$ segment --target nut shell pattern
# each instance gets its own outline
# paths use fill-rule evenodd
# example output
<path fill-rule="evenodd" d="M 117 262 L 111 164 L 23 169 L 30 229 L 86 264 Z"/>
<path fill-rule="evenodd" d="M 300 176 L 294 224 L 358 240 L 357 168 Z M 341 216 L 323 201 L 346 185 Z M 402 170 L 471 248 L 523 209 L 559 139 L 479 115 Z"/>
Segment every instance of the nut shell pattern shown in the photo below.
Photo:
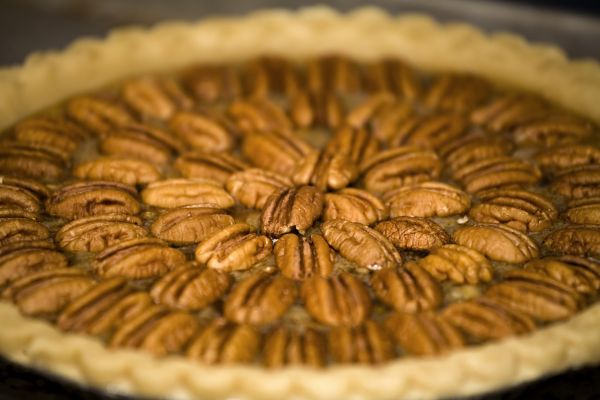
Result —
<path fill-rule="evenodd" d="M 158 356 L 181 355 L 201 364 L 259 364 L 269 368 L 303 365 L 321 369 L 333 364 L 383 364 L 401 357 L 431 356 L 534 331 L 537 327 L 566 320 L 597 301 L 600 283 L 600 151 L 594 143 L 595 125 L 537 97 L 505 92 L 479 76 L 454 73 L 431 75 L 393 58 L 360 62 L 335 53 L 304 60 L 267 56 L 232 65 L 198 65 L 168 74 L 136 76 L 94 93 L 80 95 L 45 113 L 24 119 L 8 129 L 0 151 L 0 292 L 25 315 L 47 320 L 65 332 L 97 336 L 107 347 L 137 349 Z"/>

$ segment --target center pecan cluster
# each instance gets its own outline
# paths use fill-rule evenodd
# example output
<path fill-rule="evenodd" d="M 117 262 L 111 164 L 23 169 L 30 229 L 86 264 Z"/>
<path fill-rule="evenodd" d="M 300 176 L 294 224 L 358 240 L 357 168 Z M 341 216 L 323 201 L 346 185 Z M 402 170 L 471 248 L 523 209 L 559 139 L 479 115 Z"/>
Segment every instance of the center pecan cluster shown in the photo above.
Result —
<path fill-rule="evenodd" d="M 592 142 L 593 125 L 532 95 L 499 91 L 481 77 L 450 73 L 427 77 L 398 60 L 379 60 L 362 64 L 341 56 L 321 56 L 298 65 L 276 57 L 264 57 L 239 65 L 199 65 L 177 74 L 132 78 L 114 88 L 70 99 L 61 107 L 21 121 L 9 130 L 0 147 L 0 287 L 3 299 L 13 302 L 26 315 L 49 320 L 65 331 L 99 335 L 112 347 L 135 347 L 160 355 L 180 353 L 204 363 L 261 362 L 271 367 L 302 363 L 317 367 L 334 362 L 380 363 L 406 354 L 429 355 L 525 332 L 568 317 L 597 300 L 600 283 L 600 205 L 600 151 Z"/>

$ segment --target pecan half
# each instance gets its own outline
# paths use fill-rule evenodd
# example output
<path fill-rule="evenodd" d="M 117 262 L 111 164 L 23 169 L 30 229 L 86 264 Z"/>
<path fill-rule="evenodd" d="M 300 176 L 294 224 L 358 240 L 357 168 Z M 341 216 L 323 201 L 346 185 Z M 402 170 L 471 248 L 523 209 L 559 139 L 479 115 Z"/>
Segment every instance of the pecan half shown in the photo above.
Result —
<path fill-rule="evenodd" d="M 92 266 L 93 270 L 98 274 L 104 277 L 122 276 L 131 279 L 144 279 L 162 276 L 186 261 L 185 255 L 177 250 L 166 246 L 164 242 L 158 239 L 144 238 L 142 239 L 136 239 L 120 242 L 110 247 L 97 254 Z"/>
<path fill-rule="evenodd" d="M 465 213 L 471 206 L 471 201 L 469 195 L 456 187 L 440 182 L 424 182 L 418 184 L 405 186 L 388 191 L 384 193 L 383 199 L 387 207 L 392 218 L 405 216 L 410 217 L 445 217 L 453 215 Z"/>
<path fill-rule="evenodd" d="M 81 251 L 90 252 L 98 252 L 103 250 L 122 241 L 147 237 L 148 235 L 147 231 L 143 228 L 141 219 L 137 217 L 121 214 L 110 214 L 99 216 L 89 217 L 75 220 L 63 226 L 57 233 L 55 239 L 59 246 L 64 250 L 75 252 Z"/>
<path fill-rule="evenodd" d="M 211 103 L 220 100 L 228 100 L 236 97 L 241 94 L 241 83 L 238 75 L 232 67 L 215 64 L 204 64 L 194 66 L 186 70 L 182 75 L 182 80 L 185 87 L 193 94 L 195 98 L 202 102 Z"/>
<path fill-rule="evenodd" d="M 491 299 L 483 296 L 466 301 L 450 304 L 441 314 L 443 318 L 467 335 L 480 341 L 484 341 L 498 339 L 508 336 L 521 334 L 533 331 L 535 328 L 535 322 L 526 314 L 517 310 L 505 307 Z"/>
<path fill-rule="evenodd" d="M 480 252 L 492 260 L 510 263 L 522 263 L 537 257 L 539 253 L 538 245 L 525 234 L 515 229 L 502 225 L 476 225 L 460 228 L 453 233 L 452 238 L 456 243 L 473 249 Z"/>
<path fill-rule="evenodd" d="M 272 368 L 279 368 L 289 365 L 304 365 L 316 368 L 324 366 L 326 362 L 326 347 L 324 338 L 318 331 L 311 329 L 306 329 L 303 333 L 281 326 L 273 330 L 267 337 L 264 346 L 263 361 L 266 366 Z"/>
<path fill-rule="evenodd" d="M 63 118 L 38 116 L 28 118 L 15 125 L 13 132 L 13 138 L 18 142 L 35 146 L 49 147 L 65 153 L 69 154 L 75 151 L 81 141 L 87 138 L 88 134 L 77 125 Z"/>
<path fill-rule="evenodd" d="M 36 195 L 26 188 L 15 185 L 0 183 L 0 206 L 4 208 L 15 208 L 38 214 L 41 209 L 41 204 L 40 199 Z M 0 182 L 6 182 L 3 178 Z"/>
<path fill-rule="evenodd" d="M 127 125 L 129 126 L 117 128 L 109 132 L 101 141 L 99 147 L 103 153 L 115 156 L 135 158 L 154 163 L 161 164 L 167 164 L 173 155 L 184 150 L 185 146 L 176 136 L 159 129 L 145 125 Z"/>
<path fill-rule="evenodd" d="M 381 193 L 399 187 L 431 180 L 438 178 L 441 170 L 441 163 L 437 156 L 434 152 L 420 149 L 415 147 L 406 146 L 380 152 L 380 153 L 364 161 L 360 167 L 365 186 L 368 190 Z"/>
<path fill-rule="evenodd" d="M 255 228 L 251 225 L 239 223 L 232 225 L 221 230 L 198 245 L 195 251 L 195 259 L 201 264 L 214 269 L 226 271 L 244 270 L 250 268 L 271 254 L 272 248 L 272 241 L 267 237 L 262 235 L 258 235 Z"/>
<path fill-rule="evenodd" d="M 535 158 L 541 169 L 546 173 L 551 175 L 561 170 L 577 166 L 595 164 L 600 164 L 600 149 L 591 145 L 569 144 L 550 148 L 537 154 Z"/>
<path fill-rule="evenodd" d="M 323 151 L 313 151 L 306 155 L 304 159 L 298 162 L 292 177 L 294 184 L 299 185 L 306 185 L 311 184 L 321 191 L 325 191 L 328 189 L 341 189 L 349 185 L 357 177 L 358 173 L 356 165 L 349 160 L 345 155 L 339 154 L 333 154 Z"/>
<path fill-rule="evenodd" d="M 509 141 L 502 137 L 493 137 L 482 135 L 469 135 L 462 138 L 455 140 L 440 148 L 438 152 L 445 162 L 449 167 L 451 172 L 456 171 L 473 163 L 479 161 L 504 156 L 508 156 L 514 150 L 514 145 Z"/>
<path fill-rule="evenodd" d="M 596 262 L 586 258 L 575 256 L 564 256 L 560 257 L 547 257 L 530 261 L 525 265 L 525 269 L 533 271 L 552 278 L 569 286 L 578 292 L 584 294 L 595 294 L 600 288 L 600 265 Z"/>
<path fill-rule="evenodd" d="M 494 98 L 490 101 L 477 109 L 473 110 L 470 116 L 472 121 L 477 124 L 482 125 L 488 129 L 495 132 L 510 130 L 528 122 L 545 118 L 549 112 L 548 105 L 539 98 L 528 94 L 522 94 L 508 93 Z"/>
<path fill-rule="evenodd" d="M 217 152 L 230 150 L 235 144 L 234 137 L 227 124 L 215 117 L 196 112 L 178 111 L 169 121 L 169 129 L 186 144 L 196 150 L 207 152 Z"/>
<path fill-rule="evenodd" d="M 29 179 L 7 176 L 0 176 L 0 184 L 16 187 L 24 189 L 28 191 L 41 201 L 49 197 L 51 191 L 44 184 L 37 181 L 33 179 Z"/>
<path fill-rule="evenodd" d="M 371 300 L 367 291 L 363 283 L 356 277 L 343 271 L 339 275 L 326 278 L 315 276 L 304 282 L 301 291 L 301 295 L 306 309 L 311 316 L 321 323 L 332 326 L 359 326 L 368 316 L 371 309 Z"/>
<path fill-rule="evenodd" d="M 483 79 L 473 75 L 453 73 L 446 73 L 440 75 L 433 83 L 425 95 L 424 100 L 425 105 L 432 108 L 462 112 L 466 112 L 471 110 L 487 100 L 491 93 L 492 88 L 490 84 Z"/>
<path fill-rule="evenodd" d="M 298 128 L 308 128 L 318 126 L 334 129 L 339 127 L 344 122 L 345 108 L 343 101 L 337 94 L 329 92 L 314 93 L 304 90 L 298 90 L 290 99 L 289 113 L 291 119 Z"/>
<path fill-rule="evenodd" d="M 187 152 L 175 160 L 174 166 L 185 178 L 199 178 L 211 180 L 224 184 L 231 175 L 235 173 L 249 168 L 249 165 L 237 157 L 226 152 L 217 153 Z"/>
<path fill-rule="evenodd" d="M 294 282 L 281 275 L 275 275 L 264 273 L 255 273 L 242 280 L 234 287 L 225 301 L 223 313 L 228 320 L 241 324 L 262 325 L 270 324 L 283 316 L 287 310 L 296 301 L 297 291 Z"/>
<path fill-rule="evenodd" d="M 253 361 L 257 355 L 261 341 L 260 335 L 252 326 L 246 325 L 239 325 L 233 324 L 224 319 L 215 319 L 191 342 L 186 352 L 187 357 L 208 364 L 222 364 L 245 363 Z"/>
<path fill-rule="evenodd" d="M 600 165 L 592 164 L 594 165 L 583 165 L 567 168 L 558 173 L 552 181 L 550 188 L 552 191 L 566 197 L 579 199 L 580 198 L 595 196 L 600 196 Z"/>
<path fill-rule="evenodd" d="M 452 325 L 444 318 L 430 312 L 413 314 L 405 313 L 395 313 L 386 320 L 385 324 L 391 334 L 405 352 L 415 355 L 435 355 L 449 352 L 465 346 L 466 340 L 459 330 Z"/>
<path fill-rule="evenodd" d="M 2 293 L 2 297 L 15 303 L 23 314 L 31 316 L 49 316 L 59 311 L 77 297 L 94 285 L 94 281 L 82 270 L 73 268 L 57 268 L 29 274 L 12 282 Z"/>
<path fill-rule="evenodd" d="M 435 309 L 440 306 L 443 298 L 443 293 L 440 286 L 427 271 L 416 263 L 411 261 L 398 268 L 387 268 L 376 272 L 371 279 L 371 286 L 377 298 L 384 303 L 401 312 L 415 312 Z"/>
<path fill-rule="evenodd" d="M 592 225 L 579 225 L 575 226 L 569 226 L 557 230 L 549 234 L 544 240 L 544 245 L 553 251 L 564 254 L 596 257 L 600 257 L 600 227 Z"/>
<path fill-rule="evenodd" d="M 564 319 L 572 315 L 584 306 L 582 296 L 570 287 L 548 276 L 527 270 L 513 270 L 504 274 L 504 281 L 494 284 L 486 291 L 485 296 L 507 308 L 521 312 L 539 321 L 554 321 Z"/>
<path fill-rule="evenodd" d="M 378 112 L 391 106 L 396 103 L 396 98 L 390 92 L 380 92 L 371 95 L 358 105 L 351 110 L 346 117 L 346 121 L 348 125 L 354 128 L 363 128 L 368 126 L 368 124 Z"/>
<path fill-rule="evenodd" d="M 353 163 L 358 166 L 369 160 L 377 154 L 379 150 L 379 143 L 375 137 L 366 129 L 357 129 L 344 125 L 334 131 L 333 135 L 327 145 L 325 151 L 330 154 L 336 154 L 345 156 Z"/>
<path fill-rule="evenodd" d="M 429 255 L 419 260 L 418 264 L 430 273 L 433 277 L 439 281 L 449 280 L 458 284 L 475 284 L 492 281 L 493 276 L 493 268 L 491 264 L 482 254 L 475 250 L 460 245 L 452 244 L 446 244 L 446 245 L 432 249 Z"/>
<path fill-rule="evenodd" d="M 41 211 L 41 194 L 28 187 L 28 181 L 20 179 L 0 177 L 0 208 L 11 209 L 18 209 L 37 214 Z"/>
<path fill-rule="evenodd" d="M 136 214 L 140 212 L 141 208 L 135 196 L 137 192 L 132 187 L 114 182 L 107 182 L 97 181 L 95 182 L 80 182 L 64 186 L 52 194 L 46 203 L 46 211 L 51 215 L 69 219 L 75 219 L 99 215 L 118 214 Z"/>
<path fill-rule="evenodd" d="M 416 115 L 407 118 L 397 125 L 393 134 L 387 138 L 388 144 L 392 147 L 404 145 L 412 145 L 425 148 L 438 149 L 452 141 L 463 136 L 468 127 L 468 122 L 465 117 L 459 114 L 438 114 L 434 115 L 420 116 Z"/>
<path fill-rule="evenodd" d="M 194 104 L 192 100 L 173 79 L 147 76 L 131 79 L 124 83 L 122 89 L 122 96 L 127 105 L 137 112 L 141 117 L 163 120 L 169 119 L 177 110 L 186 110 L 192 108 Z"/>
<path fill-rule="evenodd" d="M 157 356 L 163 356 L 168 354 L 179 353 L 200 329 L 200 324 L 196 316 L 180 311 L 170 311 L 167 307 L 157 306 L 152 306 L 145 309 L 132 318 L 124 322 L 114 334 L 110 340 L 109 344 L 111 348 L 125 347 L 141 349 Z"/>
<path fill-rule="evenodd" d="M 589 122 L 574 116 L 558 110 L 552 110 L 547 117 L 537 120 L 533 120 L 516 127 L 514 134 L 515 143 L 522 145 L 536 145 L 545 147 L 560 144 L 571 143 L 580 141 L 590 136 L 593 132 L 593 127 Z"/>
<path fill-rule="evenodd" d="M 292 231 L 296 231 L 303 232 L 312 226 L 314 222 L 320 217 L 323 206 L 323 194 L 314 187 L 310 186 L 297 187 L 287 188 L 277 193 L 272 194 L 267 200 L 264 207 L 261 219 L 261 228 L 264 233 L 270 236 L 279 236 Z"/>
<path fill-rule="evenodd" d="M 420 83 L 413 68 L 402 60 L 391 58 L 385 58 L 368 64 L 366 68 L 365 81 L 366 90 L 372 92 L 380 92 L 382 91 L 392 93 L 402 98 L 412 100 L 417 98 L 421 91 Z"/>
<path fill-rule="evenodd" d="M 238 200 L 243 205 L 249 208 L 259 209 L 263 209 L 269 196 L 286 188 L 293 185 L 291 179 L 286 176 L 265 170 L 254 168 L 235 173 L 228 178 L 225 186 L 228 192 Z"/>
<path fill-rule="evenodd" d="M 342 220 L 333 220 L 322 223 L 321 228 L 328 243 L 344 257 L 362 267 L 374 270 L 385 268 L 392 268 L 401 263 L 402 259 L 400 254 L 389 240 L 379 232 L 364 225 Z"/>
<path fill-rule="evenodd" d="M 64 176 L 66 164 L 64 160 L 56 154 L 45 149 L 37 148 L 30 145 L 4 142 L 0 146 L 0 174 L 4 174 L 21 177 L 39 179 L 46 181 L 56 181 L 60 179 Z"/>
<path fill-rule="evenodd" d="M 72 119 L 88 130 L 100 136 L 107 134 L 112 129 L 136 122 L 130 113 L 121 105 L 105 100 L 88 96 L 80 96 L 69 100 L 66 106 L 66 113 Z"/>
<path fill-rule="evenodd" d="M 170 243 L 178 245 L 194 244 L 204 240 L 213 234 L 230 225 L 234 224 L 234 218 L 219 209 L 194 206 L 187 206 L 179 208 L 172 209 L 160 215 L 152 225 L 150 229 L 153 235 Z"/>
<path fill-rule="evenodd" d="M 370 225 L 387 217 L 388 213 L 387 207 L 383 203 L 378 197 L 364 190 L 353 188 L 346 188 L 333 193 L 326 193 L 324 198 L 323 221 L 341 219 L 366 225 Z"/>
<path fill-rule="evenodd" d="M 131 159 L 108 157 L 99 157 L 99 158 L 81 163 L 73 168 L 73 175 L 79 178 L 87 180 L 94 180 L 116 182 L 132 186 L 154 182 L 160 179 L 160 171 L 153 165 L 144 161 Z"/>
<path fill-rule="evenodd" d="M 190 311 L 200 310 L 208 306 L 217 300 L 227 292 L 233 280 L 230 275 L 213 269 L 207 268 L 201 269 L 195 266 L 188 266 L 186 265 L 175 269 L 164 276 L 154 283 L 150 291 L 150 295 L 155 302 L 173 307 Z"/>
<path fill-rule="evenodd" d="M 69 304 L 60 314 L 57 320 L 57 325 L 61 330 L 85 333 L 96 335 L 103 335 L 129 321 L 137 315 L 151 306 L 152 300 L 146 292 L 137 291 L 127 285 L 127 279 L 120 277 L 113 277 L 105 280 L 92 287 Z"/>
<path fill-rule="evenodd" d="M 45 226 L 37 222 L 27 218 L 0 218 L 0 246 L 21 241 L 40 240 L 49 238 L 49 231 Z"/>
<path fill-rule="evenodd" d="M 197 179 L 168 179 L 150 184 L 142 191 L 141 195 L 144 203 L 152 206 L 164 208 L 174 208 L 192 205 L 224 209 L 233 206 L 235 201 L 220 185 L 212 181 Z"/>
<path fill-rule="evenodd" d="M 249 99 L 235 99 L 229 106 L 228 113 L 232 118 L 239 129 L 245 134 L 252 134 L 258 132 L 271 131 L 286 134 L 290 133 L 292 128 L 292 124 L 285 112 L 280 106 L 266 98 L 251 98 Z"/>
<path fill-rule="evenodd" d="M 24 240 L 1 246 L 0 249 L 0 287 L 15 280 L 35 272 L 68 267 L 68 261 L 64 255 L 54 250 L 54 247 L 50 241 L 42 240 Z"/>
<path fill-rule="evenodd" d="M 529 231 L 538 232 L 551 227 L 553 223 L 558 217 L 558 211 L 552 202 L 544 196 L 524 190 L 514 189 L 493 189 L 488 191 L 477 193 L 481 203 L 472 207 L 469 213 L 469 217 L 477 222 L 489 224 L 492 223 L 502 224 L 525 232 Z"/>
<path fill-rule="evenodd" d="M 262 56 L 252 60 L 244 65 L 242 74 L 244 86 L 244 90 L 248 97 L 268 97 L 269 94 L 282 94 L 288 96 L 296 92 L 299 88 L 301 84 L 299 75 L 294 66 L 290 61 L 282 57 L 270 56 Z"/>
<path fill-rule="evenodd" d="M 465 187 L 466 191 L 472 193 L 488 189 L 506 186 L 522 186 L 531 185 L 537 183 L 541 177 L 541 173 L 537 167 L 526 162 L 513 157 L 505 156 L 498 156 L 479 160 L 463 166 L 453 172 L 453 178 L 459 181 Z"/>
<path fill-rule="evenodd" d="M 308 237 L 301 236 L 291 233 L 283 236 L 277 241 L 274 247 L 275 262 L 282 274 L 288 278 L 296 280 L 304 280 L 310 278 L 315 275 L 326 277 L 332 273 L 334 268 L 335 255 L 321 234 L 313 234 Z"/>
<path fill-rule="evenodd" d="M 587 224 L 600 225 L 600 197 L 587 197 L 589 198 L 574 199 L 567 204 L 568 208 L 564 214 L 568 221 L 575 224 Z"/>
<path fill-rule="evenodd" d="M 342 363 L 379 364 L 394 358 L 394 346 L 391 339 L 386 331 L 374 321 L 368 320 L 358 327 L 338 327 L 334 328 L 329 332 L 328 337 L 329 348 L 335 362 Z"/>
<path fill-rule="evenodd" d="M 309 60 L 306 66 L 306 83 L 309 89 L 313 92 L 334 92 L 342 94 L 355 92 L 361 88 L 362 84 L 362 79 L 359 67 L 354 61 L 345 56 L 334 54 L 324 55 Z"/>
<path fill-rule="evenodd" d="M 284 175 L 289 176 L 295 168 L 296 164 L 304 158 L 313 149 L 309 145 L 297 137 L 290 134 L 271 131 L 257 131 L 245 136 L 242 145 L 242 153 L 251 163 L 260 168 Z"/>
<path fill-rule="evenodd" d="M 409 102 L 397 100 L 391 103 L 387 103 L 381 107 L 379 107 L 369 120 L 368 126 L 375 137 L 384 142 L 387 143 L 394 137 L 397 129 L 402 123 L 413 116 L 414 112 L 413 106 Z"/>
<path fill-rule="evenodd" d="M 398 217 L 390 220 L 381 222 L 376 225 L 375 229 L 388 239 L 398 248 L 408 250 L 422 251 L 446 244 L 450 241 L 450 237 L 445 231 L 443 227 L 432 221 L 425 218 L 413 217 Z"/>

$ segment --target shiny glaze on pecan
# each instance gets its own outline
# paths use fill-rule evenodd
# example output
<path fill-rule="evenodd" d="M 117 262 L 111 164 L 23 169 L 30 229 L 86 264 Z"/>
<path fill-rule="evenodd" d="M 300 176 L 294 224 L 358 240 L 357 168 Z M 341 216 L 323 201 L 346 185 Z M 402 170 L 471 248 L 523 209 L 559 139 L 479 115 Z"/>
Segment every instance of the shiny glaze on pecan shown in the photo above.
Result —
<path fill-rule="evenodd" d="M 387 208 L 378 197 L 364 190 L 355 188 L 345 188 L 333 193 L 326 193 L 324 197 L 323 221 L 341 219 L 366 225 L 371 225 L 386 218 L 388 214 Z"/>
<path fill-rule="evenodd" d="M 399 217 L 444 217 L 464 213 L 471 207 L 471 201 L 469 195 L 458 188 L 441 182 L 424 182 L 418 184 L 400 187 L 383 193 L 383 198 L 392 218 Z"/>
<path fill-rule="evenodd" d="M 435 309 L 440 306 L 443 298 L 443 293 L 441 287 L 433 277 L 423 268 L 416 263 L 411 261 L 398 268 L 388 268 L 375 272 L 371 279 L 371 286 L 377 298 L 382 302 L 401 312 L 416 312 Z"/>
<path fill-rule="evenodd" d="M 483 254 L 473 249 L 463 246 L 455 244 L 447 244 L 442 246 L 431 249 L 430 254 L 422 259 L 418 260 L 418 264 L 430 273 L 433 277 L 439 281 L 449 280 L 457 284 L 477 284 L 483 282 L 488 282 L 492 280 L 494 272 L 492 265 Z"/>
<path fill-rule="evenodd" d="M 446 244 L 450 241 L 450 237 L 445 231 L 443 227 L 429 219 L 416 217 L 398 217 L 393 219 L 381 222 L 375 226 L 375 230 L 379 232 L 384 236 L 399 249 L 408 250 L 423 251 Z"/>
<path fill-rule="evenodd" d="M 100 215 L 117 214 L 128 214 L 133 215 L 139 213 L 141 209 L 140 205 L 136 198 L 136 193 L 135 189 L 129 186 L 113 182 L 93 181 L 91 182 L 80 182 L 64 186 L 53 193 L 48 199 L 46 203 L 46 210 L 49 214 L 67 219 L 73 219 L 82 218 Z"/>
<path fill-rule="evenodd" d="M 271 254 L 272 250 L 272 241 L 268 237 L 258 234 L 253 226 L 246 224 L 239 223 L 231 225 L 214 234 L 198 245 L 195 251 L 195 258 L 197 262 L 210 268 L 226 271 L 244 270 L 250 268 Z"/>
<path fill-rule="evenodd" d="M 389 240 L 379 232 L 364 225 L 342 220 L 332 220 L 322 224 L 321 229 L 327 242 L 344 257 L 361 267 L 373 270 L 385 268 L 392 268 L 401 263 L 402 259 L 400 254 Z"/>
<path fill-rule="evenodd" d="M 217 183 L 212 181 L 199 179 L 169 179 L 161 181 L 155 182 L 147 186 L 141 193 L 142 200 L 147 204 L 152 206 L 164 208 L 173 208 L 192 205 L 224 209 L 233 206 L 236 201 Z"/>
<path fill-rule="evenodd" d="M 492 260 L 510 263 L 522 263 L 537 257 L 539 253 L 538 245 L 525 234 L 515 229 L 502 225 L 476 225 L 460 228 L 453 233 L 452 238 L 456 243 L 473 249 L 480 252 Z"/>
<path fill-rule="evenodd" d="M 277 193 L 272 194 L 267 200 L 261 216 L 261 226 L 262 232 L 269 236 L 280 236 L 286 233 L 294 231 L 303 232 L 312 226 L 315 221 L 320 217 L 323 206 L 323 194 L 312 186 L 295 187 L 287 188 Z"/>
<path fill-rule="evenodd" d="M 276 264 L 284 276 L 296 280 L 304 280 L 316 275 L 324 277 L 328 276 L 333 272 L 335 259 L 335 253 L 329 246 L 322 235 L 316 234 L 312 234 L 308 237 L 290 233 L 279 238 L 274 247 L 274 254 Z"/>
<path fill-rule="evenodd" d="M 494 189 L 487 191 L 478 193 L 477 195 L 481 202 L 470 209 L 469 216 L 470 218 L 480 223 L 495 224 L 502 224 L 521 231 L 528 232 L 526 231 L 538 232 L 551 227 L 558 217 L 558 211 L 552 202 L 546 197 L 536 193 L 524 190 L 514 189 Z"/>
<path fill-rule="evenodd" d="M 76 252 L 84 251 L 89 252 L 99 252 L 122 241 L 143 238 L 148 236 L 148 232 L 142 226 L 142 220 L 138 217 L 122 214 L 111 214 L 84 218 L 75 220 L 63 226 L 57 233 L 55 239 L 60 248 L 67 251 Z"/>
<path fill-rule="evenodd" d="M 186 261 L 185 255 L 179 251 L 169 247 L 162 241 L 158 239 L 148 238 L 134 239 L 121 242 L 109 247 L 97 254 L 92 265 L 94 272 L 101 276 L 105 277 L 122 276 L 131 279 L 144 279 L 162 276 L 171 270 L 182 264 Z"/>
<path fill-rule="evenodd" d="M 380 193 L 400 187 L 434 179 L 439 176 L 441 169 L 441 163 L 437 156 L 434 152 L 410 146 L 405 146 L 383 151 L 371 158 L 364 161 L 360 167 L 365 187 L 369 190 L 376 193 Z"/>
<path fill-rule="evenodd" d="M 190 206 L 185 206 L 171 209 L 160 215 L 151 226 L 150 229 L 153 235 L 158 238 L 173 244 L 180 245 L 192 244 L 200 242 L 204 240 L 208 237 L 226 227 L 234 224 L 234 218 L 227 214 L 222 210 L 217 208 Z"/>

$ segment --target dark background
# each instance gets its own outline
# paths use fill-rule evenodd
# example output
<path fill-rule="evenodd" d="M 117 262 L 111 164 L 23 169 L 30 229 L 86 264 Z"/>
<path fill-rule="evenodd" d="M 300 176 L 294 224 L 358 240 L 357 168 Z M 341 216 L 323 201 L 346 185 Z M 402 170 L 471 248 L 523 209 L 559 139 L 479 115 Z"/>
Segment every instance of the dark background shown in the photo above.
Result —
<path fill-rule="evenodd" d="M 342 10 L 347 10 L 368 4 L 382 7 L 392 12 L 426 12 L 443 21 L 465 21 L 479 26 L 488 31 L 509 31 L 518 33 L 531 40 L 559 44 L 571 57 L 593 57 L 600 60 L 600 0 L 531 0 L 525 1 L 457 0 L 296 0 L 41 0 L 0 0 L 0 65 L 21 63 L 27 54 L 33 51 L 62 48 L 79 36 L 103 36 L 110 28 L 120 25 L 133 23 L 147 25 L 166 19 L 180 19 L 191 20 L 213 15 L 240 15 L 258 8 L 286 7 L 293 8 L 314 4 L 327 4 Z"/>
<path fill-rule="evenodd" d="M 82 36 L 102 36 L 114 26 L 133 23 L 147 25 L 166 19 L 180 19 L 191 20 L 213 15 L 240 15 L 258 8 L 286 7 L 295 8 L 312 4 L 325 3 L 342 10 L 348 10 L 368 3 L 360 0 L 312 1 L 308 0 L 204 0 L 0 0 L 0 66 L 22 63 L 27 55 L 33 51 L 63 48 L 76 38 Z M 563 48 L 571 58 L 592 57 L 600 60 L 600 0 L 530 0 L 526 1 L 458 0 L 373 0 L 367 4 L 380 6 L 394 13 L 415 11 L 428 13 L 443 21 L 466 21 L 489 31 L 509 31 L 518 33 L 533 41 L 554 43 Z M 64 399 L 81 400 L 110 399 L 104 395 L 83 390 L 73 385 L 52 379 L 0 359 L 0 400 L 30 399 L 35 400 L 53 400 Z M 545 399 L 570 399 L 585 400 L 600 399 L 600 366 L 572 372 L 507 391 L 477 398 L 482 400 Z"/>

